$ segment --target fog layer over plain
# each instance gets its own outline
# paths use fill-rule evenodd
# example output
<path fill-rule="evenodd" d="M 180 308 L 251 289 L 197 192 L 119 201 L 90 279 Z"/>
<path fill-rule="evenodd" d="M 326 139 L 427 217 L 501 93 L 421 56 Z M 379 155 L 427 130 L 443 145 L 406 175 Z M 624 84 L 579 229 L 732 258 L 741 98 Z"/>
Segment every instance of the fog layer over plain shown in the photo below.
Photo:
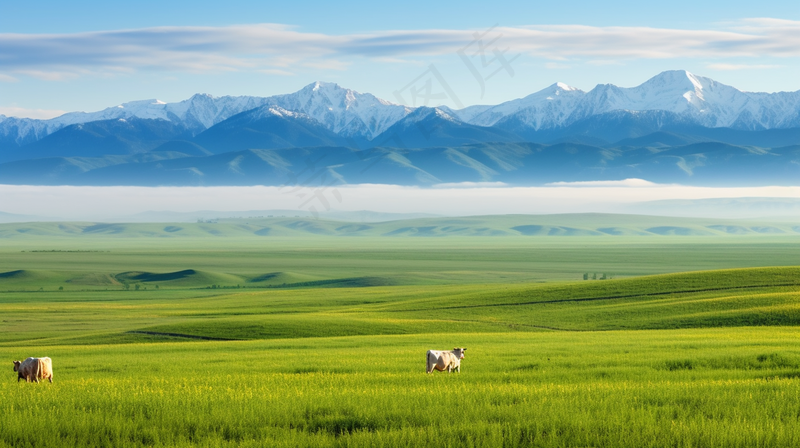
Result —
<path fill-rule="evenodd" d="M 390 185 L 350 185 L 322 187 L 263 187 L 97 187 L 0 185 L 0 212 L 63 220 L 117 220 L 147 211 L 193 212 L 200 210 L 230 211 L 251 210 L 296 210 L 298 214 L 319 213 L 322 217 L 327 212 L 368 210 L 387 213 L 423 213 L 455 216 L 501 214 L 601 213 L 636 213 L 678 215 L 687 207 L 659 207 L 644 203 L 651 201 L 687 200 L 695 201 L 716 198 L 744 198 L 751 203 L 759 198 L 782 198 L 784 205 L 776 210 L 753 207 L 752 211 L 706 207 L 686 216 L 695 216 L 705 213 L 707 217 L 748 217 L 800 215 L 792 203 L 800 198 L 800 187 L 748 187 L 726 188 L 657 184 L 635 179 L 613 182 L 561 183 L 543 187 L 511 187 L 500 184 L 449 184 L 433 188 L 406 187 Z"/>

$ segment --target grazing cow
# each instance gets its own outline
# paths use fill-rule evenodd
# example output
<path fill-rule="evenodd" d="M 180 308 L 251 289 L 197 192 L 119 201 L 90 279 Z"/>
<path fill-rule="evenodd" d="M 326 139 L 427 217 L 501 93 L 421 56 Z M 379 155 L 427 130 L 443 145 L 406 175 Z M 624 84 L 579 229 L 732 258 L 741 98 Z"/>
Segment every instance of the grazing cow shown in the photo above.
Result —
<path fill-rule="evenodd" d="M 428 374 L 432 373 L 434 369 L 440 371 L 446 371 L 449 373 L 453 371 L 460 372 L 460 363 L 464 356 L 466 348 L 455 348 L 451 351 L 428 350 L 426 357 L 426 371 Z"/>
<path fill-rule="evenodd" d="M 48 357 L 36 358 L 30 357 L 23 361 L 14 361 L 14 371 L 18 373 L 18 382 L 24 378 L 28 382 L 34 382 L 38 383 L 40 379 L 48 379 L 51 384 L 53 381 L 52 360 Z"/>

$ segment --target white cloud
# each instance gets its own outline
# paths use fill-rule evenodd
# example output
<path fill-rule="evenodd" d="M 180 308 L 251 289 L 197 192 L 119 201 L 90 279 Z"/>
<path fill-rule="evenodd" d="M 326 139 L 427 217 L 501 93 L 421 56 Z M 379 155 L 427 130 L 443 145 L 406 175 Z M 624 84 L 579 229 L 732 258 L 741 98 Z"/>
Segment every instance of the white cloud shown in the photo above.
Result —
<path fill-rule="evenodd" d="M 4 115 L 9 117 L 43 119 L 50 119 L 62 115 L 67 112 L 60 110 L 36 109 L 31 109 L 9 106 L 5 107 L 0 105 L 0 115 Z"/>
<path fill-rule="evenodd" d="M 1 80 L 17 74 L 57 80 L 87 73 L 116 73 L 144 69 L 187 71 L 191 72 L 284 69 L 300 64 L 307 66 L 323 62 L 327 69 L 345 69 L 353 57 L 367 57 L 385 61 L 453 53 L 471 44 L 471 49 L 477 48 L 473 36 L 474 30 L 400 30 L 367 34 L 335 35 L 299 32 L 287 26 L 274 24 L 255 24 L 220 27 L 167 27 L 65 34 L 0 34 L 0 67 L 6 74 Z M 514 54 L 523 53 L 556 61 L 574 58 L 588 58 L 596 64 L 635 58 L 658 59 L 681 58 L 727 58 L 800 57 L 800 21 L 773 19 L 747 19 L 729 26 L 727 30 L 678 29 L 639 27 L 599 27 L 579 25 L 536 26 L 495 28 L 490 32 L 502 37 L 496 43 Z"/>
<path fill-rule="evenodd" d="M 590 181 L 568 182 L 557 182 L 545 184 L 549 187 L 630 187 L 637 188 L 666 186 L 641 179 L 633 178 L 626 179 L 617 181 Z"/>
<path fill-rule="evenodd" d="M 508 187 L 508 184 L 501 182 L 460 182 L 458 183 L 445 183 L 435 184 L 431 187 L 436 188 L 497 188 Z"/>
<path fill-rule="evenodd" d="M 777 65 L 751 64 L 736 64 L 718 63 L 713 64 L 708 64 L 707 68 L 714 70 L 728 71 L 747 70 L 756 70 L 771 69 L 780 68 L 783 66 Z"/>
<path fill-rule="evenodd" d="M 11 76 L 0 73 L 0 82 L 16 82 L 19 80 L 18 79 Z"/>

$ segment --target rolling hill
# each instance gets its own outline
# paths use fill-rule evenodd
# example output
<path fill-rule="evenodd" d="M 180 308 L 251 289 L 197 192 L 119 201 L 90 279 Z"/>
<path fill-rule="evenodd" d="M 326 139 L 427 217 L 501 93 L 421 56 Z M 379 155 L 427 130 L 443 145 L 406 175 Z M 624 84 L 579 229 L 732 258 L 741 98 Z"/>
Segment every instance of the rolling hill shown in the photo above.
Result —
<path fill-rule="evenodd" d="M 294 283 L 260 291 L 212 288 L 213 295 L 197 293 L 193 296 L 151 307 L 155 292 L 137 292 L 141 297 L 124 295 L 125 309 L 112 308 L 106 313 L 85 315 L 87 310 L 103 307 L 107 300 L 102 290 L 92 293 L 97 297 L 78 308 L 67 312 L 36 333 L 36 339 L 46 339 L 49 344 L 95 344 L 152 341 L 152 337 L 218 340 L 236 340 L 428 333 L 439 325 L 457 328 L 463 333 L 546 332 L 570 332 L 800 325 L 800 303 L 797 296 L 800 270 L 796 267 L 771 267 L 678 273 L 634 278 L 547 284 L 481 285 L 450 285 L 420 290 L 418 286 L 396 286 L 367 279 Z M 191 271 L 169 273 L 127 272 L 114 276 L 121 282 L 130 281 L 154 289 L 156 284 L 189 287 L 216 281 L 245 283 L 241 276 Z M 89 335 L 80 327 L 57 330 L 57 323 L 71 318 L 81 312 L 82 319 L 96 323 Z M 0 339 L 0 344 L 15 343 L 31 331 L 24 331 L 10 339 Z M 3 317 L 14 320 L 19 318 L 19 310 L 3 305 L 10 312 Z M 25 273 L 32 285 L 36 285 L 40 272 Z M 339 286 L 334 290 L 327 290 L 322 301 L 318 287 Z M 59 301 L 58 296 L 48 297 L 48 301 Z M 122 289 L 119 283 L 113 283 L 114 290 Z"/>

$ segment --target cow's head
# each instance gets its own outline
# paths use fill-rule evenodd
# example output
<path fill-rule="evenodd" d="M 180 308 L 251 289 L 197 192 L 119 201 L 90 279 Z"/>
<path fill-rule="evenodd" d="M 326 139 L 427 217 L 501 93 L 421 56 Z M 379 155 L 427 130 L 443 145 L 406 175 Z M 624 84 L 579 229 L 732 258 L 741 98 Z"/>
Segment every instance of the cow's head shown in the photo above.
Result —
<path fill-rule="evenodd" d="M 466 348 L 454 348 L 453 351 L 454 354 L 460 359 L 464 359 Z"/>
<path fill-rule="evenodd" d="M 18 372 L 19 370 L 20 364 L 21 366 L 21 361 L 13 361 L 14 365 L 14 372 Z"/>

